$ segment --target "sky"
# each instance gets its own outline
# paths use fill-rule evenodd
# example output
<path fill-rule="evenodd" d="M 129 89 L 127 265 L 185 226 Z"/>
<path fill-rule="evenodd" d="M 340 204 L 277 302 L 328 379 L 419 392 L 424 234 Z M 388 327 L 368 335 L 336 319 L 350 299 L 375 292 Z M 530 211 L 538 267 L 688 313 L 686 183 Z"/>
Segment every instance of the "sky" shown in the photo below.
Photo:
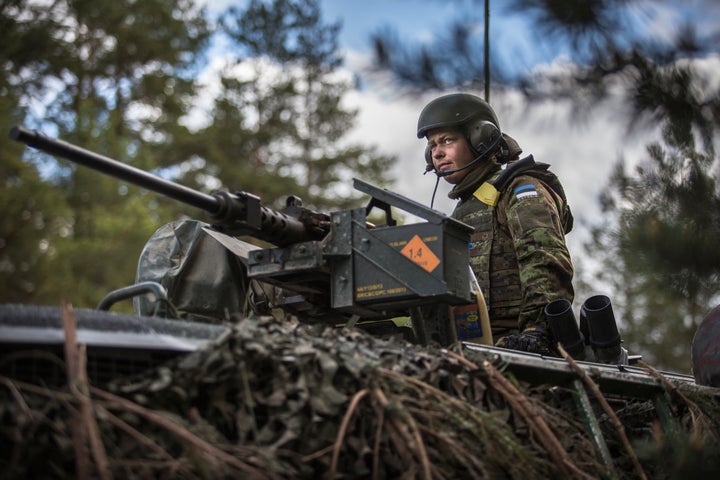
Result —
<path fill-rule="evenodd" d="M 362 88 L 349 94 L 345 99 L 347 107 L 358 109 L 357 125 L 349 134 L 349 140 L 377 147 L 381 153 L 395 156 L 397 161 L 389 173 L 395 180 L 394 191 L 429 206 L 435 184 L 435 175 L 424 175 L 424 140 L 417 139 L 415 132 L 418 116 L 424 105 L 440 93 L 434 92 L 411 98 L 400 94 L 366 73 L 371 57 L 370 34 L 390 24 L 401 38 L 411 42 L 427 40 L 440 33 L 459 12 L 455 4 L 443 1 L 377 0 L 320 0 L 325 22 L 341 21 L 340 43 L 345 57 L 345 69 L 360 77 Z M 624 157 L 631 165 L 645 156 L 646 145 L 660 138 L 658 130 L 634 129 L 628 127 L 626 105 L 622 98 L 611 98 L 580 119 L 571 116 L 571 106 L 561 102 L 546 102 L 529 109 L 519 92 L 491 92 L 491 102 L 499 117 L 502 130 L 517 139 L 526 154 L 533 154 L 536 161 L 548 163 L 563 183 L 576 220 L 576 229 L 566 237 L 573 256 L 581 254 L 581 245 L 588 237 L 588 227 L 600 221 L 598 196 L 606 186 L 607 178 L 619 158 Z M 535 48 L 529 26 L 518 16 L 507 15 L 496 6 L 507 2 L 492 0 L 491 5 L 491 46 L 502 51 L 502 58 L 518 58 L 517 67 L 528 71 L 569 68 L 566 46 Z M 645 6 L 634 21 L 641 19 L 651 35 L 662 38 L 689 20 L 701 31 L 715 28 L 720 20 L 720 1 L 687 0 L 683 2 L 643 2 Z M 449 214 L 455 203 L 446 197 L 450 187 L 442 180 L 435 200 L 434 208 Z M 720 57 L 706 59 L 703 67 L 709 72 L 709 77 L 720 78 Z M 210 9 L 219 11 L 231 3 L 242 6 L 247 2 L 241 0 L 208 0 Z"/>

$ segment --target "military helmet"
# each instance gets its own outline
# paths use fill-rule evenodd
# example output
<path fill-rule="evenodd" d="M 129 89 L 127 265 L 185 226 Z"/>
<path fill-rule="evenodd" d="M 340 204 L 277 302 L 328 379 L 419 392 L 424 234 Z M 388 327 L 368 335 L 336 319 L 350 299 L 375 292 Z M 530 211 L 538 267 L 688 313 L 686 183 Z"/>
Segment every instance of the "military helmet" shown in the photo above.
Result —
<path fill-rule="evenodd" d="M 498 118 L 491 106 L 482 99 L 474 95 L 465 93 L 452 93 L 435 99 L 426 105 L 419 116 L 417 128 L 417 137 L 422 138 L 427 135 L 428 131 L 439 128 L 453 127 L 461 130 L 465 136 L 471 148 L 476 155 L 486 154 L 488 148 L 497 146 L 498 141 L 501 134 Z M 426 161 L 432 165 L 432 158 L 426 150 Z"/>

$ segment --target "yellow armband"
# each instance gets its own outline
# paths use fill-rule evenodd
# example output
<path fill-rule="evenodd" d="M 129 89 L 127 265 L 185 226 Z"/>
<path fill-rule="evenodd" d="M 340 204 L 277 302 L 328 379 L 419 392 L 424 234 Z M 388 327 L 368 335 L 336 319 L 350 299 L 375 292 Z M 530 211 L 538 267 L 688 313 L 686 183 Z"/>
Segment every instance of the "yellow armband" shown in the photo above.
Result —
<path fill-rule="evenodd" d="M 495 186 L 488 182 L 484 182 L 473 194 L 477 199 L 486 204 L 490 206 L 496 206 L 500 195 L 500 193 L 495 187 Z"/>

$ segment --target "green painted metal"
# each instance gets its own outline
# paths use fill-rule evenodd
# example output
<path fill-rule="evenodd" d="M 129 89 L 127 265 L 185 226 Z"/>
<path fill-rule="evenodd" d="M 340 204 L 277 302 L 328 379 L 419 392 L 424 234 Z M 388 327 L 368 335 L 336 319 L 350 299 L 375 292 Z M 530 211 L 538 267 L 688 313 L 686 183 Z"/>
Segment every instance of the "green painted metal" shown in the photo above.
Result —
<path fill-rule="evenodd" d="M 666 394 L 665 392 L 659 393 L 655 396 L 654 401 L 655 408 L 663 430 L 667 433 L 673 433 L 677 428 L 677 423 L 673 416 L 673 415 L 667 400 Z"/>
<path fill-rule="evenodd" d="M 584 422 L 592 439 L 599 451 L 602 461 L 607 467 L 607 474 L 608 478 L 615 479 L 619 478 L 615 470 L 612 458 L 591 403 L 584 385 L 581 379 L 576 379 L 572 382 L 574 393 L 573 398 Z"/>

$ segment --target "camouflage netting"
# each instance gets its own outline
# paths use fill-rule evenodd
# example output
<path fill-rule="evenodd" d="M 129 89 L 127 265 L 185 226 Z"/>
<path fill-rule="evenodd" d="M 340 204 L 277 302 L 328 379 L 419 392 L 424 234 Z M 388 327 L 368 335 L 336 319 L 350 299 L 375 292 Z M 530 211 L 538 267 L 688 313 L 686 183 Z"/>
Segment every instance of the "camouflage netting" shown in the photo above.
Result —
<path fill-rule="evenodd" d="M 420 347 L 395 340 L 382 340 L 355 330 L 325 330 L 271 318 L 245 318 L 214 345 L 133 379 L 117 379 L 108 385 L 87 386 L 80 375 L 59 390 L 0 377 L 0 469 L 7 478 L 61 478 L 89 476 L 97 478 L 610 478 L 668 478 L 706 476 L 720 469 L 720 409 L 717 398 L 707 398 L 694 391 L 672 391 L 667 394 L 677 422 L 674 432 L 661 432 L 652 403 L 639 401 L 613 405 L 633 446 L 628 452 L 612 419 L 598 409 L 598 417 L 614 461 L 606 467 L 574 405 L 570 391 L 560 387 L 529 388 L 472 353 Z"/>

